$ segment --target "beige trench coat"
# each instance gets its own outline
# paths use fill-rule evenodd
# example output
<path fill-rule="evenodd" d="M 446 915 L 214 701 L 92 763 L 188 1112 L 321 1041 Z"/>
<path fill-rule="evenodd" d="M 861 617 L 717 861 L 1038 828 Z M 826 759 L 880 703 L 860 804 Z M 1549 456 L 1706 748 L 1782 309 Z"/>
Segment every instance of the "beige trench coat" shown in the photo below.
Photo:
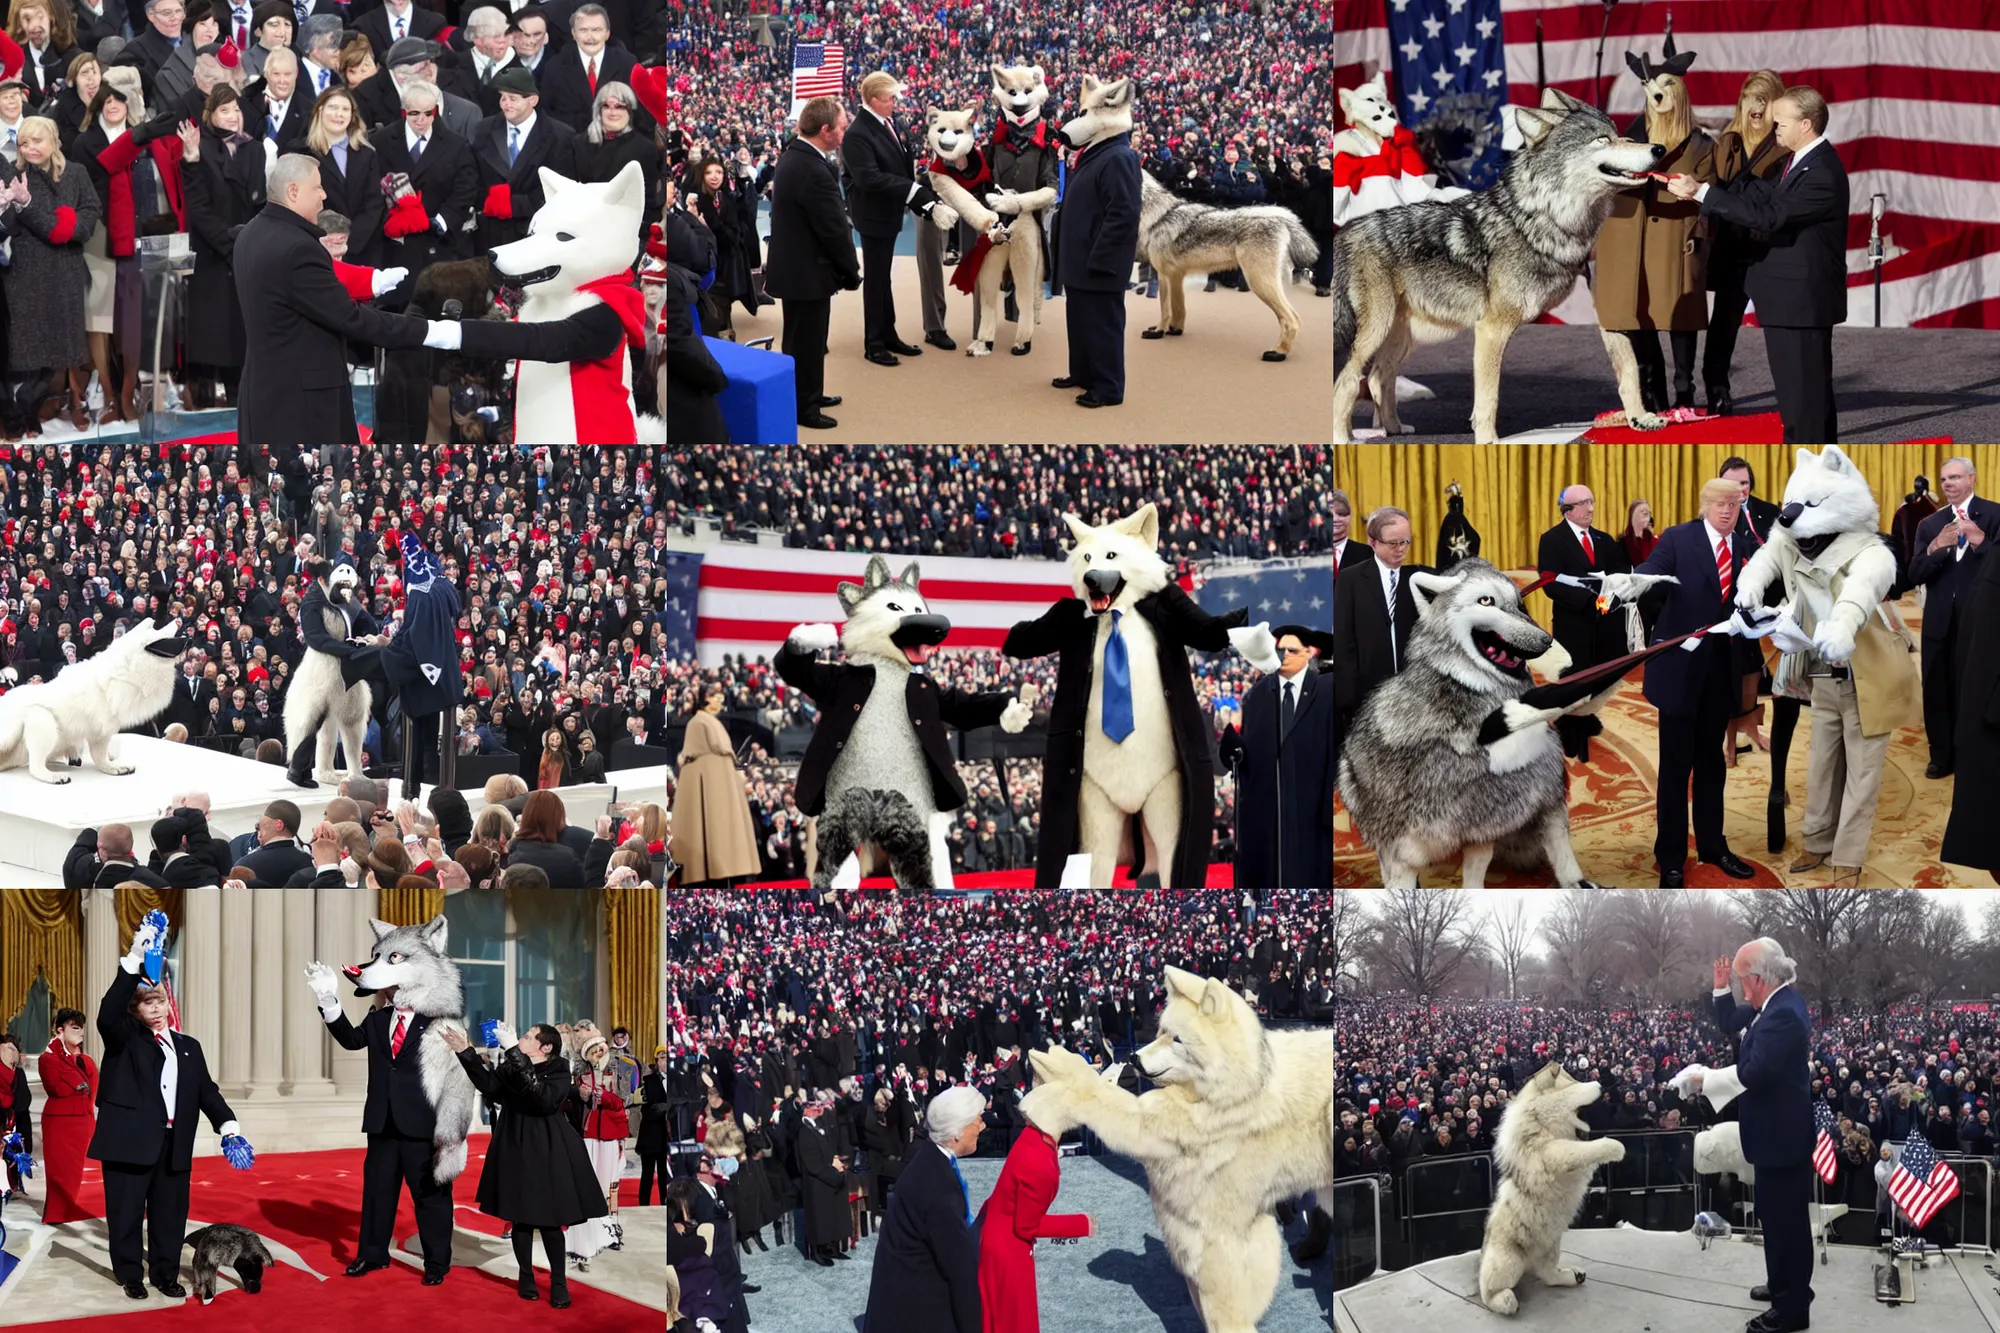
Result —
<path fill-rule="evenodd" d="M 681 868 L 680 881 L 687 884 L 760 873 L 762 868 L 743 778 L 733 762 L 733 747 L 721 720 L 706 712 L 697 712 L 688 725 L 681 754 L 679 777 L 673 803 L 670 853 Z"/>
<path fill-rule="evenodd" d="M 1677 200 L 1659 180 L 1649 180 L 1642 186 L 1619 193 L 1597 241 L 1594 298 L 1600 327 L 1609 330 L 1703 330 L 1707 328 L 1706 270 L 1710 228 L 1695 202 Z M 1663 157 L 1655 169 L 1664 174 L 1687 174 L 1710 184 L 1716 180 L 1713 141 L 1698 129 L 1680 147 Z"/>

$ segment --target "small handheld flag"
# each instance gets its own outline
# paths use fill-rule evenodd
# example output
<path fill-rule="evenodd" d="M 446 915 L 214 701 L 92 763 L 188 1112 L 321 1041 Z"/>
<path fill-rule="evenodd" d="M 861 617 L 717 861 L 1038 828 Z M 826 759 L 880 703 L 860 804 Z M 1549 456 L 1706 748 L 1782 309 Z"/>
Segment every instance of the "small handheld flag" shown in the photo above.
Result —
<path fill-rule="evenodd" d="M 481 1025 L 482 1038 L 484 1046 L 488 1048 L 496 1048 L 500 1045 L 499 1036 L 500 1019 L 487 1019 Z"/>
<path fill-rule="evenodd" d="M 143 956 L 143 971 L 149 984 L 159 985 L 162 978 L 164 962 L 164 948 L 169 927 L 169 921 L 165 913 L 159 909 L 154 909 L 146 914 L 144 922 L 153 929 L 152 941 Z"/>
<path fill-rule="evenodd" d="M 1823 1182 L 1831 1185 L 1835 1178 L 1837 1160 L 1834 1139 L 1838 1124 L 1831 1110 L 1824 1102 L 1814 1102 L 1814 1116 L 1817 1132 L 1812 1160 L 1815 1171 Z"/>
<path fill-rule="evenodd" d="M 1930 1143 L 1914 1131 L 1904 1147 L 1900 1161 L 1888 1184 L 1888 1194 L 1909 1217 L 1914 1227 L 1922 1229 L 1946 1203 L 1959 1194 L 1958 1179 L 1950 1167 L 1938 1159 Z"/>

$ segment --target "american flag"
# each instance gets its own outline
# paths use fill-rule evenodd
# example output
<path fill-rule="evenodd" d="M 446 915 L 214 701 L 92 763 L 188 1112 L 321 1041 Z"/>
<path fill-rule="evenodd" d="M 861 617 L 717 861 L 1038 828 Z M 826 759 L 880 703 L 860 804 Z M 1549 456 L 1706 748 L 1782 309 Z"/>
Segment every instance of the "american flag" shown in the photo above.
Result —
<path fill-rule="evenodd" d="M 794 44 L 793 63 L 793 95 L 794 115 L 799 104 L 810 98 L 821 96 L 840 97 L 844 90 L 844 47 L 836 43 L 802 42 Z"/>
<path fill-rule="evenodd" d="M 1249 608 L 1249 625 L 1267 621 L 1272 625 L 1297 624 L 1331 633 L 1332 627 L 1333 576 L 1331 556 L 1304 560 L 1280 560 L 1218 566 L 1207 569 L 1196 599 L 1211 614 L 1222 614 L 1239 607 Z"/>
<path fill-rule="evenodd" d="M 1884 194 L 1883 325 L 2000 329 L 2000 9 L 1990 0 L 1758 0 L 1715 0 L 1677 5 L 1625 4 L 1612 9 L 1600 80 L 1593 77 L 1606 8 L 1599 0 L 1498 0 L 1508 101 L 1537 104 L 1537 21 L 1548 84 L 1596 105 L 1604 92 L 1609 113 L 1621 127 L 1641 112 L 1641 89 L 1624 62 L 1627 51 L 1660 59 L 1670 11 L 1676 47 L 1698 55 L 1686 78 L 1698 121 L 1713 131 L 1729 123 L 1745 78 L 1760 67 L 1817 89 L 1831 104 L 1828 138 L 1848 171 L 1851 195 L 1847 250 L 1850 327 L 1873 323 L 1873 273 L 1868 262 L 1871 196 Z M 1391 50 L 1392 25 L 1433 19 L 1446 25 L 1429 49 L 1441 48 L 1473 10 L 1490 7 L 1492 0 L 1335 0 L 1335 87 L 1354 87 L 1378 70 L 1389 71 L 1392 91 L 1430 96 L 1434 89 L 1397 84 L 1403 53 Z M 1586 292 L 1552 311 L 1553 320 L 1592 323 L 1594 313 Z M 1483 42 L 1468 41 L 1476 67 L 1485 59 Z M 1414 129 L 1410 96 L 1397 101 Z M 1461 52 L 1446 52 L 1455 71 Z"/>
<path fill-rule="evenodd" d="M 1938 1159 L 1930 1144 L 1919 1133 L 1913 1132 L 1904 1146 L 1900 1161 L 1888 1184 L 1888 1194 L 1909 1216 L 1914 1226 L 1921 1229 L 1946 1203 L 1959 1194 L 1959 1182 L 1949 1166 Z"/>
<path fill-rule="evenodd" d="M 1501 0 L 1388 0 L 1388 25 L 1393 64 L 1391 87 L 1398 92 L 1397 106 L 1403 124 L 1424 137 L 1430 165 L 1441 179 L 1477 190 L 1492 186 L 1502 165 L 1500 108 L 1508 102 L 1507 65 L 1501 39 Z"/>
<path fill-rule="evenodd" d="M 1815 1170 L 1824 1183 L 1832 1184 L 1835 1178 L 1837 1161 L 1834 1135 L 1837 1131 L 1837 1121 L 1831 1109 L 1822 1101 L 1815 1101 L 1814 1106 L 1814 1117 L 1817 1130 L 1816 1141 L 1812 1159 Z"/>

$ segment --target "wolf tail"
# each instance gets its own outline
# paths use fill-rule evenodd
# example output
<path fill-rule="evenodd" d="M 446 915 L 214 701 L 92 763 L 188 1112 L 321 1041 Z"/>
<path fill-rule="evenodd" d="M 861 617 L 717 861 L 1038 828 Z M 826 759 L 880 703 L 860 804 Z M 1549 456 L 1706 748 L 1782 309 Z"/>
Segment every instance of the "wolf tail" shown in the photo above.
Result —
<path fill-rule="evenodd" d="M 1358 332 L 1358 316 L 1347 285 L 1342 281 L 1343 268 L 1340 237 L 1336 236 L 1333 269 L 1334 306 L 1333 319 L 1333 363 L 1337 374 L 1345 365 L 1352 352 Z"/>
<path fill-rule="evenodd" d="M 1290 262 L 1293 267 L 1309 267 L 1317 261 L 1319 250 L 1318 243 L 1301 221 L 1294 219 L 1288 223 Z"/>

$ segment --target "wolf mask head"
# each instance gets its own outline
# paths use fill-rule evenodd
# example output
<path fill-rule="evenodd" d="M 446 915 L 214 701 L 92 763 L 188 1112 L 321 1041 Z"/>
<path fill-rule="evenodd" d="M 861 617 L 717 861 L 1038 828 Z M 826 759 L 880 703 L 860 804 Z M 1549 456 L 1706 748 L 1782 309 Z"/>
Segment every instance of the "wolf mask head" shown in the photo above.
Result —
<path fill-rule="evenodd" d="M 1509 159 L 1505 178 L 1516 191 L 1551 200 L 1572 200 L 1583 206 L 1608 205 L 1612 196 L 1644 182 L 1643 173 L 1653 169 L 1664 148 L 1623 138 L 1608 117 L 1595 108 L 1559 90 L 1546 88 L 1540 108 L 1520 108 L 1512 114 L 1524 146 Z"/>
<path fill-rule="evenodd" d="M 1351 126 L 1378 140 L 1386 141 L 1392 138 L 1399 124 L 1398 116 L 1386 90 L 1385 76 L 1379 73 L 1372 79 L 1358 88 L 1340 90 L 1338 94 L 1340 108 Z"/>
<path fill-rule="evenodd" d="M 976 126 L 977 106 L 970 106 L 960 110 L 950 110 L 932 107 L 926 109 L 926 138 L 932 153 L 940 159 L 955 162 L 963 158 L 977 146 Z"/>
<path fill-rule="evenodd" d="M 886 561 L 879 555 L 870 557 L 862 583 L 841 582 L 836 590 L 846 621 L 841 630 L 841 646 L 849 657 L 865 657 L 903 667 L 921 666 L 930 660 L 949 633 L 950 621 L 930 611 L 919 589 L 920 570 L 914 561 L 892 580 Z"/>
<path fill-rule="evenodd" d="M 1269 1082 L 1272 1054 L 1262 1026 L 1251 1006 L 1225 983 L 1169 966 L 1165 970 L 1167 1001 L 1160 1014 L 1157 1039 L 1134 1054 L 1135 1065 L 1148 1079 L 1164 1085 L 1185 1087 L 1206 1102 L 1229 1102 L 1255 1093 Z"/>
<path fill-rule="evenodd" d="M 1414 573 L 1409 581 L 1421 607 L 1418 623 L 1411 635 L 1410 660 L 1422 660 L 1474 690 L 1487 694 L 1511 685 L 1525 689 L 1531 679 L 1526 663 L 1548 651 L 1554 637 L 1535 623 L 1524 610 L 1517 584 L 1488 562 L 1476 558 L 1460 561 L 1449 574 Z"/>
<path fill-rule="evenodd" d="M 1129 611 L 1137 600 L 1164 588 L 1170 580 L 1170 570 L 1157 552 L 1158 520 L 1156 508 L 1149 502 L 1133 514 L 1101 527 L 1091 527 L 1074 514 L 1064 513 L 1063 520 L 1075 540 L 1067 560 L 1074 593 L 1086 602 L 1092 614 L 1102 614 L 1112 610 Z"/>
<path fill-rule="evenodd" d="M 1086 73 L 1083 77 L 1079 114 L 1063 124 L 1060 129 L 1073 147 L 1082 148 L 1132 130 L 1137 87 L 1130 77 L 1122 78 L 1109 83 L 1101 83 L 1092 75 Z"/>
<path fill-rule="evenodd" d="M 1507 1107 L 1495 1139 L 1495 1157 L 1503 1169 L 1525 1143 L 1572 1139 L 1588 1130 L 1588 1125 L 1580 1118 L 1580 1111 L 1597 1101 L 1602 1091 L 1599 1082 L 1579 1082 L 1558 1062 L 1552 1061 L 1534 1075 Z"/>
<path fill-rule="evenodd" d="M 639 163 L 630 162 L 606 184 L 582 184 L 542 167 L 538 172 L 546 202 L 534 214 L 526 238 L 492 249 L 494 281 L 527 292 L 531 299 L 546 293 L 570 293 L 591 282 L 629 270 L 636 257 L 647 188 Z"/>
<path fill-rule="evenodd" d="M 342 970 L 354 983 L 356 996 L 366 996 L 394 987 L 396 1004 L 431 1017 L 458 1016 L 465 1012 L 460 972 L 447 953 L 448 933 L 446 918 L 440 914 L 422 926 L 399 926 L 374 918 L 369 923 L 377 942 L 366 964 L 344 966 Z"/>
<path fill-rule="evenodd" d="M 143 620 L 121 634 L 106 651 L 164 661 L 170 667 L 184 655 L 190 642 L 179 635 L 180 621 L 176 619 Z"/>
<path fill-rule="evenodd" d="M 353 603 L 359 584 L 358 571 L 349 563 L 331 564 L 320 560 L 313 567 L 313 573 L 324 589 L 329 602 L 338 605 L 348 605 Z"/>
<path fill-rule="evenodd" d="M 991 65 L 993 99 L 1014 124 L 1024 123 L 1038 116 L 1049 95 L 1045 72 L 1041 65 L 1004 67 Z"/>
<path fill-rule="evenodd" d="M 1787 482 L 1778 522 L 1782 530 L 1803 548 L 1811 550 L 1815 539 L 1829 539 L 1845 532 L 1879 532 L 1879 508 L 1867 480 L 1838 446 L 1828 445 L 1817 455 L 1806 449 L 1797 450 L 1794 470 Z"/>

